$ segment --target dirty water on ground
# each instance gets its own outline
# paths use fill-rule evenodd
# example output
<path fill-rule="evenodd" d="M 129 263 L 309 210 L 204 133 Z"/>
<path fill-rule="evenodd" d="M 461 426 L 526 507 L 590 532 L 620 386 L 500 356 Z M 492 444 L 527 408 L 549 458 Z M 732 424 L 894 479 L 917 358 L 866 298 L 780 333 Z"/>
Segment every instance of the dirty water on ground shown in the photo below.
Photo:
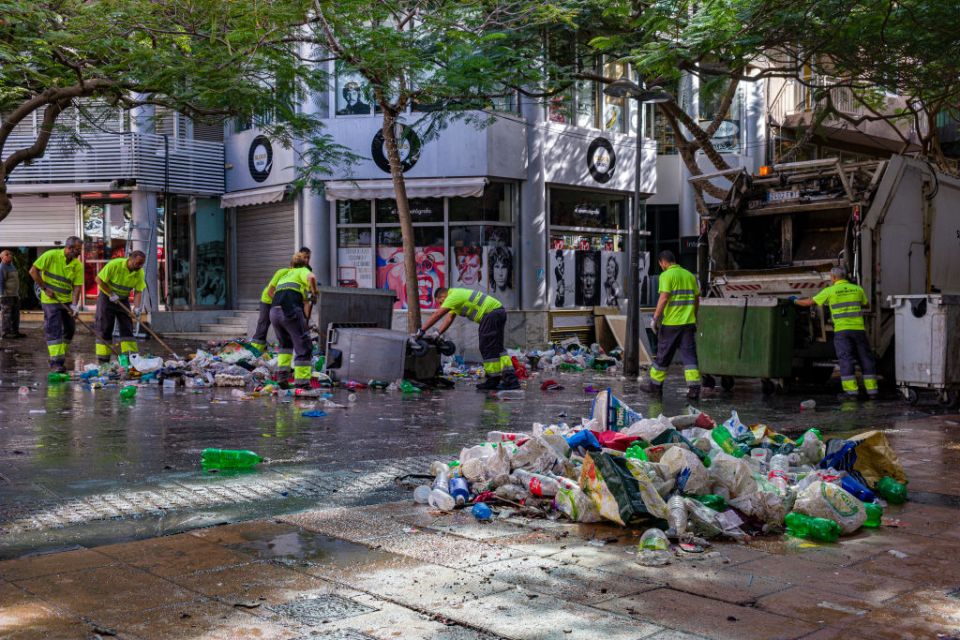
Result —
<path fill-rule="evenodd" d="M 533 422 L 576 422 L 590 413 L 592 395 L 583 392 L 584 386 L 607 387 L 646 416 L 679 414 L 687 407 L 681 375 L 671 374 L 663 401 L 653 401 L 640 391 L 640 384 L 601 374 L 549 374 L 567 387 L 563 391 L 542 392 L 532 383 L 523 401 L 503 402 L 473 391 L 473 380 L 460 380 L 455 389 L 408 396 L 376 390 L 359 390 L 355 403 L 348 400 L 349 391 L 332 389 L 333 400 L 346 408 L 326 410 L 325 418 L 309 418 L 300 414 L 312 405 L 311 399 L 235 399 L 229 389 L 164 389 L 156 385 L 142 386 L 133 402 L 119 399 L 119 386 L 90 390 L 80 383 L 48 384 L 44 343 L 31 337 L 12 346 L 0 343 L 0 559 L 38 549 L 137 538 L 221 523 L 266 517 L 312 508 L 334 496 L 333 504 L 362 504 L 407 498 L 409 494 L 390 481 L 394 476 L 427 471 L 425 460 L 455 458 L 461 449 L 483 439 L 488 430 L 527 431 Z M 831 389 L 807 390 L 764 397 L 757 381 L 739 381 L 733 392 L 706 391 L 697 407 L 722 420 L 735 408 L 745 423 L 763 423 L 788 435 L 816 426 L 827 433 L 890 426 L 904 420 L 941 412 L 935 403 L 912 408 L 894 395 L 869 403 L 840 403 Z M 249 449 L 268 459 L 252 475 L 236 476 L 203 473 L 199 466 L 200 452 L 207 447 Z M 78 336 L 72 351 L 91 362 L 92 340 Z M 799 411 L 799 403 L 808 398 L 818 402 L 815 411 Z M 173 348 L 186 353 L 190 345 L 177 344 Z M 17 393 L 22 385 L 31 389 L 25 397 Z"/>

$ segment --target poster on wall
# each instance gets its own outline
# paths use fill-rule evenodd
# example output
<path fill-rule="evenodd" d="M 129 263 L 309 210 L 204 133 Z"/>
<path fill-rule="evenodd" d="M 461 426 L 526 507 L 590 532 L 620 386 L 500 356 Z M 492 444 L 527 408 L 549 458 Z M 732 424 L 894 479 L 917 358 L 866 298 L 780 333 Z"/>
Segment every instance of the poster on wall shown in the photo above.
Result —
<path fill-rule="evenodd" d="M 601 301 L 602 306 L 609 307 L 620 307 L 624 302 L 624 287 L 625 275 L 624 252 L 602 251 L 600 255 L 601 263 L 601 270 L 603 282 Z"/>
<path fill-rule="evenodd" d="M 416 247 L 416 256 L 417 286 L 421 309 L 435 309 L 434 292 L 437 288 L 446 286 L 446 266 L 443 246 Z M 394 305 L 394 309 L 406 309 L 406 282 L 402 247 L 390 247 L 380 246 L 377 250 L 377 288 L 394 290 L 398 299 Z"/>
<path fill-rule="evenodd" d="M 601 252 L 594 250 L 584 251 L 576 251 L 575 258 L 575 306 L 599 306 L 601 298 L 600 293 L 601 287 L 600 264 Z"/>
<path fill-rule="evenodd" d="M 454 255 L 452 286 L 481 290 L 485 290 L 487 283 L 484 257 L 484 249 L 476 244 L 453 247 Z"/>
<path fill-rule="evenodd" d="M 374 287 L 372 251 L 369 247 L 340 247 L 338 251 L 337 286 L 351 288 L 370 288 Z"/>
<path fill-rule="evenodd" d="M 551 303 L 553 307 L 558 308 L 571 307 L 575 306 L 575 286 L 574 282 L 575 268 L 575 252 L 571 250 L 565 250 L 560 247 L 551 250 L 549 253 L 552 278 L 551 295 Z"/>
<path fill-rule="evenodd" d="M 486 273 L 487 291 L 497 299 L 506 307 L 515 307 L 514 270 L 513 250 L 505 246 L 485 246 L 483 250 L 483 261 L 486 266 Z"/>

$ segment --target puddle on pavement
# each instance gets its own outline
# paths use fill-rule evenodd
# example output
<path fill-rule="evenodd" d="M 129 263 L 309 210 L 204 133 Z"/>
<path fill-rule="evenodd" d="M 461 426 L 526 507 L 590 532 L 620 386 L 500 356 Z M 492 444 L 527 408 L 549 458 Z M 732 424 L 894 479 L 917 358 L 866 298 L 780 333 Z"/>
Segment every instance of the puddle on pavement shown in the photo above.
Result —
<path fill-rule="evenodd" d="M 299 529 L 262 538 L 256 531 L 241 531 L 240 536 L 249 539 L 244 542 L 224 545 L 231 549 L 255 555 L 259 559 L 300 566 L 321 566 L 343 570 L 362 565 L 385 563 L 400 560 L 399 556 L 370 548 L 360 544 Z"/>

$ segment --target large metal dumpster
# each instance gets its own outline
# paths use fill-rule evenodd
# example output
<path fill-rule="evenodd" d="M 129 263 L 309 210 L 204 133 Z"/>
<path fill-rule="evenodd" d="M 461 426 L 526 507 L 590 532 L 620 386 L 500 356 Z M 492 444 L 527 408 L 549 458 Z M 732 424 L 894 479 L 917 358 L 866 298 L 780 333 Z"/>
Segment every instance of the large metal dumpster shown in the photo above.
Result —
<path fill-rule="evenodd" d="M 921 389 L 936 391 L 942 403 L 952 407 L 960 406 L 960 295 L 938 295 L 891 296 L 888 300 L 894 308 L 895 318 L 895 370 L 897 383 L 906 399 L 912 404 L 917 403 Z"/>
<path fill-rule="evenodd" d="M 317 325 L 320 332 L 320 345 L 327 345 L 327 329 L 331 323 L 343 326 L 358 326 L 385 329 L 390 329 L 392 324 L 393 305 L 397 299 L 394 291 L 385 289 L 334 287 L 319 287 L 318 301 L 316 305 L 319 316 Z"/>
<path fill-rule="evenodd" d="M 698 317 L 697 347 L 700 371 L 707 376 L 720 376 L 722 387 L 732 389 L 734 377 L 762 378 L 764 393 L 772 393 L 777 385 L 772 380 L 790 377 L 793 365 L 795 309 L 791 301 L 770 297 L 734 298 L 701 299 Z"/>

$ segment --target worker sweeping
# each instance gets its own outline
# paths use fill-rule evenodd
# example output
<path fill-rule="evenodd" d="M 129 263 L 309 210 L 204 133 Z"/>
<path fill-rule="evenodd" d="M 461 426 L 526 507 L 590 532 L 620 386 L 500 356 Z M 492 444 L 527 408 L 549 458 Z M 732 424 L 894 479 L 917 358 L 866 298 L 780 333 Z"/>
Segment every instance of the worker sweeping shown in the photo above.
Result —
<path fill-rule="evenodd" d="M 299 252 L 292 257 L 291 267 L 278 279 L 270 311 L 270 321 L 279 342 L 278 367 L 278 379 L 284 384 L 289 377 L 292 365 L 295 387 L 307 387 L 311 376 L 312 354 L 312 342 L 307 335 L 309 318 L 318 293 L 317 280 L 308 267 L 309 259 L 306 254 Z"/>
<path fill-rule="evenodd" d="M 250 339 L 250 344 L 262 353 L 266 351 L 267 347 L 267 335 L 271 324 L 270 313 L 272 307 L 273 299 L 279 279 L 289 271 L 291 267 L 284 267 L 276 271 L 262 292 L 258 308 L 258 315 L 257 324 L 254 332 Z M 309 253 L 306 258 L 309 260 Z M 302 250 L 298 253 L 304 253 Z"/>
<path fill-rule="evenodd" d="M 110 260 L 99 272 L 96 277 L 99 293 L 97 298 L 94 323 L 94 330 L 96 334 L 95 351 L 98 361 L 102 363 L 109 362 L 112 348 L 114 324 L 119 328 L 120 352 L 123 357 L 138 352 L 138 346 L 133 334 L 133 321 L 131 316 L 130 297 L 133 293 L 133 304 L 132 315 L 139 316 L 142 312 L 142 293 L 146 286 L 143 268 L 146 261 L 146 255 L 143 251 L 135 250 L 126 257 L 121 257 Z"/>
<path fill-rule="evenodd" d="M 82 243 L 79 237 L 71 236 L 66 239 L 64 247 L 45 251 L 32 265 L 29 272 L 31 277 L 41 290 L 41 304 L 44 316 L 44 333 L 47 344 L 50 368 L 59 372 L 66 372 L 65 364 L 68 347 L 74 336 L 76 328 L 75 317 L 78 311 L 83 282 L 83 266 L 79 259 L 82 253 Z"/>
<path fill-rule="evenodd" d="M 492 296 L 467 288 L 446 288 L 442 287 L 435 290 L 434 299 L 440 306 L 415 335 L 418 339 L 442 319 L 443 321 L 436 333 L 436 338 L 448 330 L 457 316 L 463 316 L 478 324 L 479 348 L 483 362 L 485 380 L 476 386 L 478 391 L 519 389 L 520 385 L 511 360 L 504 347 L 504 332 L 506 320 L 506 313 L 501 302 Z"/>
<path fill-rule="evenodd" d="M 661 395 L 669 366 L 677 352 L 684 367 L 684 375 L 688 389 L 687 398 L 694 401 L 700 397 L 701 381 L 696 348 L 696 320 L 699 307 L 699 288 L 696 278 L 693 274 L 676 263 L 675 254 L 665 249 L 658 256 L 662 272 L 659 278 L 659 299 L 651 325 L 658 337 L 657 353 L 649 370 L 650 383 L 645 390 L 654 395 Z"/>
<path fill-rule="evenodd" d="M 812 298 L 790 298 L 797 305 L 803 307 L 826 304 L 829 308 L 834 326 L 834 346 L 840 369 L 842 391 L 846 397 L 856 399 L 860 393 L 855 373 L 857 361 L 860 364 L 864 387 L 869 398 L 878 395 L 878 383 L 876 373 L 876 364 L 866 335 L 863 314 L 868 301 L 863 289 L 859 286 L 848 281 L 846 269 L 842 267 L 836 267 L 831 270 L 831 286 L 825 288 Z"/>

